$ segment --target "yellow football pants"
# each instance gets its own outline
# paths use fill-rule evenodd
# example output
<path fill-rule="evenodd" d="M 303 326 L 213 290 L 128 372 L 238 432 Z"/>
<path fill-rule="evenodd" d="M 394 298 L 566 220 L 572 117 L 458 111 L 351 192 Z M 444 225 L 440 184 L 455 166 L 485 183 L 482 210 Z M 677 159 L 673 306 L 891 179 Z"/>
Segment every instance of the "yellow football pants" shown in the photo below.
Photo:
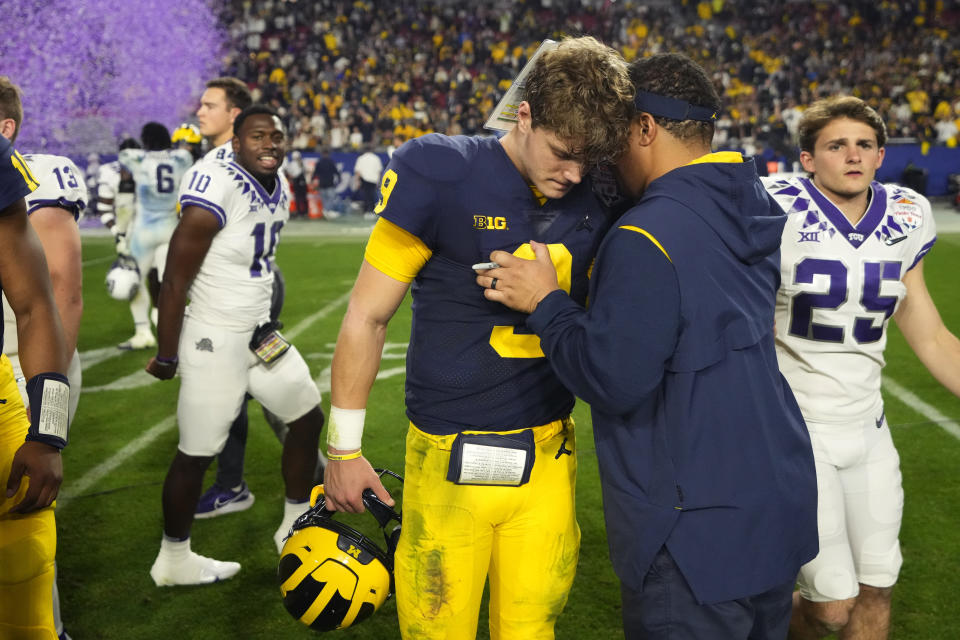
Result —
<path fill-rule="evenodd" d="M 402 508 L 403 524 L 395 562 L 396 595 L 401 634 L 404 640 L 473 640 L 476 636 L 481 598 L 488 574 L 490 585 L 490 640 L 544 640 L 554 638 L 554 625 L 566 603 L 577 565 L 580 537 L 575 511 L 576 446 L 571 418 L 534 428 L 536 456 L 529 483 L 518 487 L 458 485 L 445 480 L 454 436 L 431 436 L 411 425 L 406 439 L 406 458 Z"/>
<path fill-rule="evenodd" d="M 10 509 L 22 500 L 28 485 L 26 477 L 21 481 L 20 489 L 11 499 L 7 499 L 5 490 L 14 455 L 24 441 L 29 425 L 9 359 L 0 355 L 0 638 L 7 640 L 56 640 L 52 608 L 52 594 L 56 537 L 53 505 L 28 514 L 11 514 Z"/>

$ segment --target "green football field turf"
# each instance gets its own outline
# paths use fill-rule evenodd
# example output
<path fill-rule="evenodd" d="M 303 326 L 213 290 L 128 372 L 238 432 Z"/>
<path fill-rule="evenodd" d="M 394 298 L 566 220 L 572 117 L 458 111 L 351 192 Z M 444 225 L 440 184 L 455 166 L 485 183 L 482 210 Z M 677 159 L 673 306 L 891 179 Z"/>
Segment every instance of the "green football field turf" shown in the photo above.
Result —
<path fill-rule="evenodd" d="M 84 236 L 84 316 L 79 345 L 84 358 L 83 393 L 65 456 L 65 479 L 57 511 L 59 582 L 66 628 L 75 640 L 110 639 L 306 638 L 315 634 L 291 618 L 282 607 L 276 576 L 277 553 L 271 538 L 282 515 L 282 485 L 279 470 L 280 447 L 254 400 L 249 403 L 250 428 L 245 477 L 257 499 L 253 507 L 245 512 L 195 522 L 192 549 L 218 559 L 240 561 L 241 573 L 227 582 L 201 587 L 156 588 L 147 573 L 159 548 L 161 529 L 160 488 L 177 443 L 175 419 L 178 379 L 159 383 L 142 370 L 152 352 L 120 352 L 114 347 L 133 332 L 127 304 L 108 298 L 102 281 L 113 257 L 113 242 L 103 236 Z M 960 623 L 956 596 L 960 591 L 960 426 L 960 401 L 938 385 L 913 355 L 894 327 L 887 352 L 887 415 L 901 454 L 906 496 L 902 541 L 904 564 L 894 603 L 894 639 L 956 639 Z M 314 222 L 321 234 L 286 234 L 276 258 L 286 277 L 285 332 L 306 358 L 328 409 L 329 368 L 338 329 L 363 252 L 363 236 L 343 232 L 345 225 Z M 621 639 L 618 585 L 609 563 L 589 414 L 585 404 L 578 402 L 578 513 L 583 538 L 578 573 L 568 604 L 556 627 L 558 639 Z M 403 364 L 411 316 L 406 302 L 390 324 L 381 372 L 368 406 L 364 453 L 373 464 L 401 472 L 406 421 L 403 408 Z M 960 333 L 960 301 L 956 283 L 960 268 L 960 234 L 944 234 L 926 261 L 926 281 L 948 327 Z M 390 600 L 370 619 L 333 637 L 385 640 L 399 637 L 394 602 Z M 488 638 L 483 612 L 478 638 Z"/>

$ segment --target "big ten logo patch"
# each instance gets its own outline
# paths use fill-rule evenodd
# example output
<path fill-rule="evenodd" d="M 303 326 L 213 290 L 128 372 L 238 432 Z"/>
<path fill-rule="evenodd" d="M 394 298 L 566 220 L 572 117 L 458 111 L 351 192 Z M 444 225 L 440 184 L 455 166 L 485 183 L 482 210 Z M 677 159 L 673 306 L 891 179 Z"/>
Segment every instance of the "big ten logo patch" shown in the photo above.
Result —
<path fill-rule="evenodd" d="M 473 226 L 477 229 L 507 230 L 508 228 L 506 218 L 501 216 L 491 216 L 475 215 L 473 218 L 474 222 Z"/>

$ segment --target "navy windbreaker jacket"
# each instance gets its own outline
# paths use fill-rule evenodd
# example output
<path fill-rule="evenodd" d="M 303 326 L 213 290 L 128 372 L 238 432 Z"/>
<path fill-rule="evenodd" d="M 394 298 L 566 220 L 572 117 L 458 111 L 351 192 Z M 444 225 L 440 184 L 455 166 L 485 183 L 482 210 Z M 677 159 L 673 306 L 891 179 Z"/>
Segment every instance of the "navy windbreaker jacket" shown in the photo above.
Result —
<path fill-rule="evenodd" d="M 639 202 L 618 221 L 601 245 L 591 279 L 589 308 L 585 310 L 559 291 L 546 296 L 528 320 L 552 366 L 570 390 L 591 404 L 610 553 L 617 574 L 628 587 L 639 589 L 657 551 L 665 544 L 700 602 L 713 603 L 758 594 L 795 578 L 801 565 L 817 555 L 816 478 L 809 436 L 793 395 L 778 369 L 774 345 L 774 301 L 779 282 L 779 243 L 786 216 L 760 185 L 753 163 L 706 162 L 680 167 L 653 181 Z"/>

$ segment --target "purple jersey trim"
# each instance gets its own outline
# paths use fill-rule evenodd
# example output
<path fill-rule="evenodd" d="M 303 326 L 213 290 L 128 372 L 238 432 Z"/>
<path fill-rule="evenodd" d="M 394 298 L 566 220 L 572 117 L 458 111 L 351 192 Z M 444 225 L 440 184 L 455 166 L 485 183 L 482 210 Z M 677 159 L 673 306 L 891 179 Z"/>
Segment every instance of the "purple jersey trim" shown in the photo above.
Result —
<path fill-rule="evenodd" d="M 808 178 L 798 178 L 819 208 L 827 218 L 854 248 L 858 248 L 873 232 L 881 222 L 886 211 L 887 205 L 886 193 L 882 185 L 876 182 L 871 182 L 872 198 L 867 211 L 854 228 L 844 214 L 828 199 L 824 196 Z M 859 239 L 850 234 L 859 234 Z"/>
<path fill-rule="evenodd" d="M 915 267 L 920 260 L 931 250 L 937 239 L 935 235 L 934 238 L 927 243 L 918 251 L 917 255 L 907 270 L 908 271 Z"/>
<path fill-rule="evenodd" d="M 54 200 L 29 200 L 27 214 L 31 214 L 38 209 L 50 207 L 61 208 L 71 213 L 75 221 L 79 219 L 79 214 L 86 206 L 85 201 L 81 200 L 72 201 L 62 197 Z"/>
<path fill-rule="evenodd" d="M 268 194 L 262 184 L 251 174 L 234 160 L 230 160 L 229 164 L 248 180 L 260 196 L 266 205 L 274 204 L 273 205 L 279 204 L 282 194 L 282 189 L 279 174 L 275 174 L 275 182 L 274 189 L 272 194 Z"/>
<path fill-rule="evenodd" d="M 184 209 L 188 206 L 196 206 L 209 211 L 217 218 L 220 227 L 223 228 L 226 223 L 226 216 L 224 210 L 218 205 L 213 203 L 208 200 L 194 196 L 188 195 L 183 195 L 180 199 L 181 208 Z"/>

